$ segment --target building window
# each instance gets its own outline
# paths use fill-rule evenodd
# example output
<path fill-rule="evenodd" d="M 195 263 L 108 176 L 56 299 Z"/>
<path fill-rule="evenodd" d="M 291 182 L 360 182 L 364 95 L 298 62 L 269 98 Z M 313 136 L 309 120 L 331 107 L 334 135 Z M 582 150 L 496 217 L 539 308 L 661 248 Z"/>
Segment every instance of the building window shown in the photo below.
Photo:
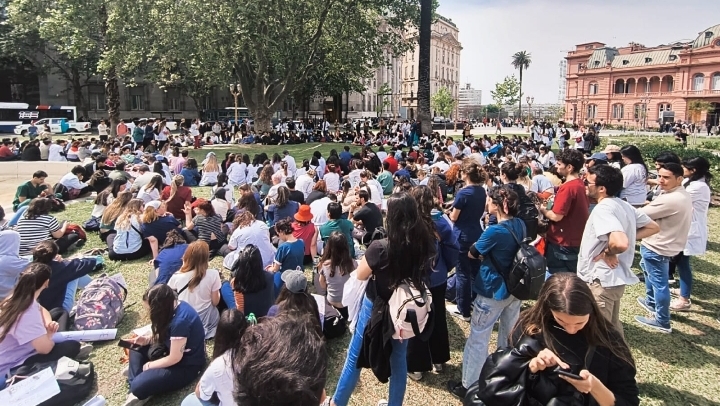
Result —
<path fill-rule="evenodd" d="M 442 61 L 443 64 L 445 64 L 445 50 L 443 50 Z"/>
<path fill-rule="evenodd" d="M 633 118 L 636 120 L 640 120 L 644 118 L 645 117 L 646 109 L 646 105 L 644 104 L 635 104 L 634 107 Z"/>
<path fill-rule="evenodd" d="M 623 80 L 622 79 L 618 79 L 615 84 L 614 94 L 621 94 L 625 93 L 625 84 Z"/>
<path fill-rule="evenodd" d="M 714 73 L 712 77 L 712 90 L 718 91 L 719 89 L 720 91 L 720 73 Z"/>
<path fill-rule="evenodd" d="M 413 74 L 415 73 L 414 70 L 414 66 L 415 65 L 411 66 L 411 78 L 414 78 L 415 75 Z"/>
<path fill-rule="evenodd" d="M 662 103 L 658 105 L 658 111 L 660 112 L 667 111 L 671 111 L 671 110 L 672 107 L 670 103 Z"/>
<path fill-rule="evenodd" d="M 373 89 L 377 88 L 376 87 L 376 78 L 373 78 Z"/>
<path fill-rule="evenodd" d="M 106 110 L 104 85 L 100 84 L 90 84 L 88 90 L 89 106 L 91 110 L 100 111 Z"/>
<path fill-rule="evenodd" d="M 589 94 L 592 95 L 596 95 L 598 92 L 598 83 L 592 82 L 594 83 L 590 83 L 589 88 Z"/>
<path fill-rule="evenodd" d="M 624 116 L 624 105 L 622 104 L 614 104 L 612 107 L 612 118 L 615 119 L 622 119 Z"/>
<path fill-rule="evenodd" d="M 589 119 L 594 119 L 596 118 L 597 110 L 597 105 L 591 104 L 587 106 L 587 114 L 586 118 Z"/>
<path fill-rule="evenodd" d="M 702 73 L 698 73 L 700 74 L 696 74 L 693 78 L 693 81 L 692 90 L 697 91 L 705 90 L 704 89 L 704 76 Z"/>

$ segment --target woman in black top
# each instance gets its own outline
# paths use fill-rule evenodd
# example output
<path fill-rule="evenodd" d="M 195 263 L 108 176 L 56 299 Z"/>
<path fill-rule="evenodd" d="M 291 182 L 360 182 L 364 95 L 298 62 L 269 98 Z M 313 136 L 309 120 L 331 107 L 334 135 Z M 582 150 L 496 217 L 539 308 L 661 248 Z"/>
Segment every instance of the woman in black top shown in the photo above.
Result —
<path fill-rule="evenodd" d="M 522 404 L 555 404 L 608 406 L 613 405 L 639 405 L 639 390 L 635 379 L 636 369 L 630 350 L 622 337 L 600 312 L 588 285 L 572 273 L 558 273 L 550 277 L 545 283 L 534 306 L 521 314 L 511 339 L 512 348 L 501 349 L 490 356 L 483 367 L 478 384 L 472 386 L 465 398 L 465 405 Z"/>

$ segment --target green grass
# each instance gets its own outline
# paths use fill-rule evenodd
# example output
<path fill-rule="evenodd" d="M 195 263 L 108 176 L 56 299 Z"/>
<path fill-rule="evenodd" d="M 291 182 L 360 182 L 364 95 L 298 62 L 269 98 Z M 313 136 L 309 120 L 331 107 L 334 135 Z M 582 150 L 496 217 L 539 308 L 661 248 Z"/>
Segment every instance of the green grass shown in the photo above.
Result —
<path fill-rule="evenodd" d="M 644 294 L 644 286 L 640 284 L 627 288 L 622 305 L 622 318 L 625 328 L 625 334 L 634 355 L 638 370 L 637 376 L 643 405 L 720 405 L 720 323 L 716 320 L 720 315 L 720 209 L 715 208 L 710 211 L 710 236 L 707 255 L 691 259 L 695 280 L 692 312 L 672 314 L 673 332 L 668 335 L 651 332 L 642 328 L 633 321 L 633 316 L 643 314 L 635 298 Z M 467 323 L 449 317 L 449 329 L 452 359 L 443 374 L 428 373 L 421 382 L 408 381 L 405 405 L 461 405 L 444 390 L 446 380 L 460 378 L 464 342 L 469 332 Z M 110 406 L 121 405 L 127 394 L 127 384 L 121 373 L 123 366 L 120 361 L 123 354 L 116 341 L 96 344 L 91 360 L 95 363 L 97 374 L 97 392 L 107 398 Z M 140 303 L 141 297 L 147 287 L 147 275 L 151 268 L 145 260 L 119 262 L 107 261 L 107 274 L 122 272 L 129 285 L 127 304 L 133 303 L 119 327 L 119 338 L 125 335 L 135 328 L 150 323 L 147 315 Z M 359 384 L 352 398 L 351 405 L 375 405 L 378 399 L 387 398 L 387 386 L 378 383 L 370 371 L 364 370 Z M 326 388 L 329 395 L 333 393 L 342 368 L 350 335 L 329 343 L 329 377 Z M 192 151 L 193 155 L 202 156 L 211 149 L 217 153 L 244 151 L 251 155 L 263 151 L 270 154 L 287 148 L 298 161 L 312 153 L 302 150 L 315 145 L 304 144 L 295 146 L 242 147 L 238 146 Z M 89 217 L 91 203 L 71 204 L 56 217 L 80 224 Z M 155 397 L 147 404 L 161 406 L 179 405 L 182 398 L 193 390 L 194 385 L 183 390 Z M 89 234 L 86 246 L 83 250 L 103 246 L 96 234 Z M 340 150 L 343 144 L 327 144 L 319 147 L 325 157 L 332 147 Z M 196 188 L 195 196 L 209 198 L 209 188 Z M 222 269 L 220 257 L 211 262 L 212 267 Z M 490 349 L 496 344 L 493 336 Z M 636 262 L 635 271 L 640 272 Z"/>

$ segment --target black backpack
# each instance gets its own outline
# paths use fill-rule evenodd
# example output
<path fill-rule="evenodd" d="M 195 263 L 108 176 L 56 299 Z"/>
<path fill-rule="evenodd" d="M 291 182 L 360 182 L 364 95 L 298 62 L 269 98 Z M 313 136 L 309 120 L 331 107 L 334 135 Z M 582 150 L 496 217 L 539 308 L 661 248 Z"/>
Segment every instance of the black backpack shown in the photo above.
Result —
<path fill-rule="evenodd" d="M 39 404 L 38 406 L 73 406 L 87 399 L 93 388 L 95 378 L 94 367 L 91 361 L 80 361 L 70 360 L 71 371 L 67 373 L 68 377 L 55 377 L 61 392 L 46 401 Z M 15 371 L 15 376 L 29 377 L 49 367 L 56 373 L 59 362 L 68 361 L 64 356 L 61 360 L 34 364 L 30 366 L 22 366 Z"/>
<path fill-rule="evenodd" d="M 508 230 L 515 240 L 519 247 L 512 264 L 508 271 L 499 266 L 492 255 L 489 256 L 494 266 L 503 278 L 510 294 L 520 300 L 536 300 L 545 280 L 546 272 L 546 261 L 544 256 L 533 246 L 529 244 L 530 240 L 524 237 L 522 241 L 518 238 L 511 228 L 505 223 L 499 223 Z"/>
<path fill-rule="evenodd" d="M 516 217 L 522 219 L 525 224 L 526 230 L 526 237 L 532 241 L 537 238 L 537 230 L 538 226 L 539 212 L 537 207 L 527 193 L 523 186 L 515 183 L 516 184 L 509 184 L 511 187 L 518 195 L 519 200 L 518 213 Z"/>

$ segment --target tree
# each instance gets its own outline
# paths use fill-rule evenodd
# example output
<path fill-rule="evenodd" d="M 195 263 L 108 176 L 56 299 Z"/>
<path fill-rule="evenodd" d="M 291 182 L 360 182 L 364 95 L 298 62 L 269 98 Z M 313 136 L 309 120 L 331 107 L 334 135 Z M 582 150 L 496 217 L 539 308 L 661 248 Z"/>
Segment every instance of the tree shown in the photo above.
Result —
<path fill-rule="evenodd" d="M 447 118 L 451 114 L 455 107 L 456 102 L 451 93 L 446 87 L 441 87 L 432 97 L 432 108 L 440 115 L 444 118 Z M 445 132 L 448 130 L 445 128 Z"/>
<path fill-rule="evenodd" d="M 523 71 L 528 69 L 531 63 L 531 55 L 525 51 L 520 51 L 515 53 L 512 57 L 512 64 L 515 69 L 519 69 L 519 96 L 518 100 L 519 108 L 519 114 L 522 118 L 522 100 L 523 92 L 522 94 Z"/>
<path fill-rule="evenodd" d="M 495 90 L 491 90 L 491 95 L 496 105 L 501 106 L 513 105 L 518 102 L 521 96 L 519 83 L 513 74 L 512 76 L 507 76 L 502 82 L 496 83 Z"/>
<path fill-rule="evenodd" d="M 417 103 L 418 109 L 417 116 L 420 121 L 421 133 L 432 134 L 432 126 L 430 110 L 430 64 L 431 52 L 430 54 L 433 8 L 433 0 L 420 0 L 420 19 L 418 41 L 419 48 L 418 67 L 418 82 Z"/>
<path fill-rule="evenodd" d="M 389 107 L 391 106 L 391 100 L 387 97 L 392 95 L 392 89 L 388 83 L 383 83 L 381 87 L 378 90 L 377 94 L 380 99 L 379 103 L 377 103 L 376 108 L 378 117 L 380 117 L 383 112 Z"/>
<path fill-rule="evenodd" d="M 697 122 L 701 120 L 701 115 L 703 112 L 710 113 L 714 110 L 714 106 L 712 103 L 702 100 L 692 100 L 688 102 L 687 108 L 689 113 L 688 115 L 688 119 L 693 122 Z"/>

